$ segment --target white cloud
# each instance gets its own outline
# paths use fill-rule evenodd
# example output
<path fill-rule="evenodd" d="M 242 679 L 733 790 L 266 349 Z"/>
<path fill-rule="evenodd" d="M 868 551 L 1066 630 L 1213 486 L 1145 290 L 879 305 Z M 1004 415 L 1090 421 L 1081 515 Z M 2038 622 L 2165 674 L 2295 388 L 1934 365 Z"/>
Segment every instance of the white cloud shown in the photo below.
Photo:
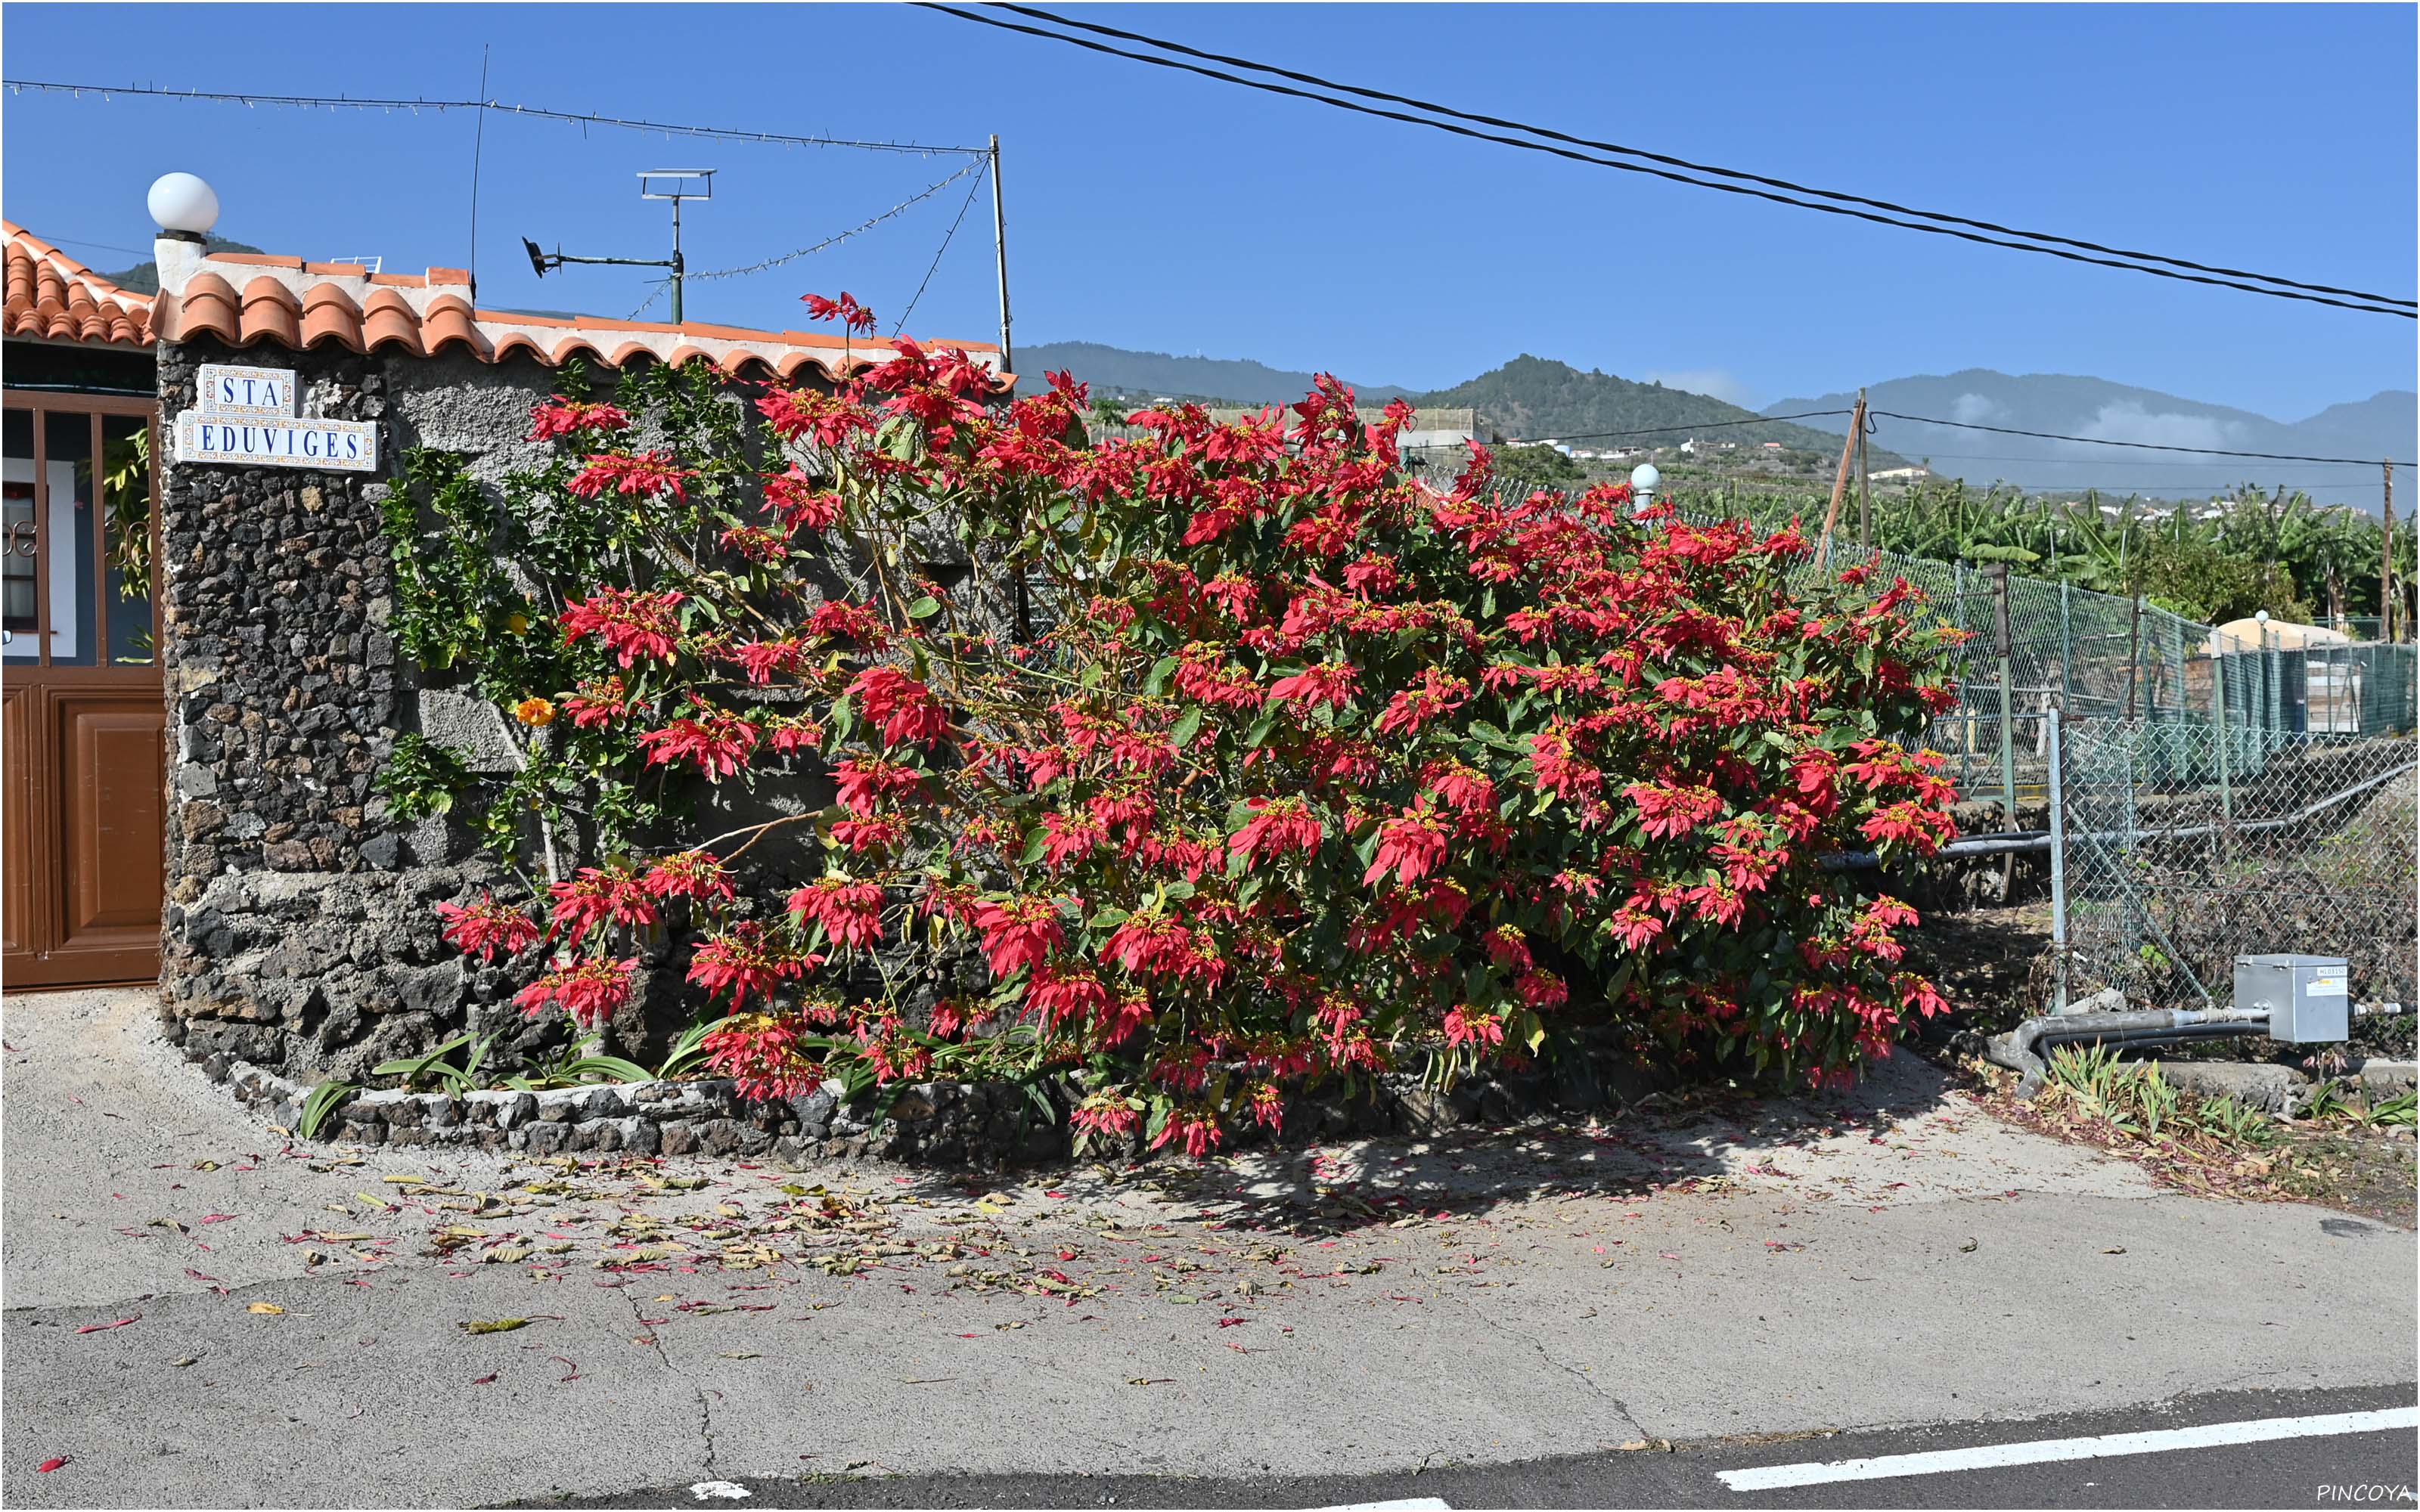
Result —
<path fill-rule="evenodd" d="M 2126 401 L 2104 405 L 2092 421 L 2080 428 L 2080 435 L 2097 439 L 2154 444 L 2199 447 L 2225 447 L 2234 439 L 2227 424 L 2215 418 L 2170 412 L 2149 412 L 2137 401 Z M 2107 455 L 2100 448 L 2075 447 L 2076 455 Z"/>
<path fill-rule="evenodd" d="M 1972 393 L 1961 393 L 1952 403 L 1950 418 L 1964 424 L 1981 424 L 1990 422 L 2005 413 L 2003 407 L 1986 396 Z"/>
<path fill-rule="evenodd" d="M 1642 380 L 1659 382 L 1666 387 L 1704 394 L 1745 408 L 1753 408 L 1751 395 L 1745 386 L 1728 371 L 1719 369 L 1699 370 L 1660 370 L 1648 372 Z"/>

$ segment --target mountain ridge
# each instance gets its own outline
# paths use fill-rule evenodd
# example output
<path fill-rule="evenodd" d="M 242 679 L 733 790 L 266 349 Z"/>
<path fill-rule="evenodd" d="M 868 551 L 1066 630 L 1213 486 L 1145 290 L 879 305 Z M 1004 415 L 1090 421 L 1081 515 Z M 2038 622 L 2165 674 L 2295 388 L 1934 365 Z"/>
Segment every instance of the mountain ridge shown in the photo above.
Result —
<path fill-rule="evenodd" d="M 2247 410 L 2084 375 L 2004 373 L 1986 367 L 1944 374 L 1919 375 L 1867 385 L 1871 408 L 1964 424 L 1878 419 L 1873 442 L 1928 460 L 1936 471 L 1978 483 L 2000 481 L 2029 487 L 2190 494 L 2244 484 L 2299 488 L 2320 501 L 2349 503 L 2376 512 L 2383 490 L 2376 462 L 2326 463 L 2214 457 L 2090 444 L 2093 440 L 2310 456 L 2412 459 L 2420 454 L 2420 393 L 2391 389 L 2326 408 L 2301 421 L 2281 421 Z M 1762 409 L 1768 414 L 1851 407 L 1854 392 L 1779 399 Z M 2081 440 L 2008 435 L 1970 425 L 2046 432 Z M 1846 417 L 1825 417 L 1807 424 L 1844 436 Z"/>

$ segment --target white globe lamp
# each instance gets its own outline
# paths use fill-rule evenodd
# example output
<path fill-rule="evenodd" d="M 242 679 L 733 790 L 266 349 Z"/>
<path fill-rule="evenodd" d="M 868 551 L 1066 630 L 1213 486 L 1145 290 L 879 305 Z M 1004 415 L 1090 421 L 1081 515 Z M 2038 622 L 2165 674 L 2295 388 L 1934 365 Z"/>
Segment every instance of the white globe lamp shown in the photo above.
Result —
<path fill-rule="evenodd" d="M 1659 470 L 1651 463 L 1643 463 L 1633 470 L 1630 478 L 1633 494 L 1633 510 L 1643 510 L 1652 502 L 1653 493 L 1662 479 Z"/>
<path fill-rule="evenodd" d="M 200 241 L 214 225 L 221 210 L 213 189 L 202 178 L 190 173 L 175 172 L 161 177 L 150 187 L 147 198 L 147 210 L 164 234 L 181 239 Z"/>

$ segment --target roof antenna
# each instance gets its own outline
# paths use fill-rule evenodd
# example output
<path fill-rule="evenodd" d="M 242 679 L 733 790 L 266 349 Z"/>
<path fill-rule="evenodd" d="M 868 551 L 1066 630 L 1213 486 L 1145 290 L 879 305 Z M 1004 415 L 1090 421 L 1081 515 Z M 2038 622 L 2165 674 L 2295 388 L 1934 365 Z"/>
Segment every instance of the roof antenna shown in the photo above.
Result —
<path fill-rule="evenodd" d="M 523 237 L 523 245 L 537 277 L 543 278 L 549 270 L 568 264 L 593 264 L 668 268 L 670 274 L 671 316 L 674 326 L 683 323 L 683 282 L 685 267 L 681 246 L 680 202 L 691 198 L 711 200 L 713 169 L 660 169 L 639 172 L 641 195 L 644 199 L 671 200 L 673 207 L 673 253 L 668 259 L 644 259 L 575 255 L 543 251 L 535 241 Z"/>
<path fill-rule="evenodd" d="M 482 157 L 490 44 L 483 43 L 479 102 L 474 137 L 473 169 L 471 189 L 469 270 L 473 302 L 476 301 L 477 223 L 478 219 L 480 170 Z"/>

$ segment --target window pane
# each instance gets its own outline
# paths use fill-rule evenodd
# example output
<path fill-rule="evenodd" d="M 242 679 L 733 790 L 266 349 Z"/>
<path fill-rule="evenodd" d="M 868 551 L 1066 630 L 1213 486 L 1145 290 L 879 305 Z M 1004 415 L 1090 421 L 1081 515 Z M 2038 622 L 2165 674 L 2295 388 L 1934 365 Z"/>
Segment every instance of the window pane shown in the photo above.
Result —
<path fill-rule="evenodd" d="M 33 657 L 39 653 L 34 639 L 37 628 L 32 416 L 27 410 L 11 409 L 5 411 L 5 480 L 0 480 L 0 629 L 5 629 L 5 653 L 10 656 Z"/>
<path fill-rule="evenodd" d="M 39 532 L 48 560 L 52 665 L 90 666 L 96 662 L 95 526 L 91 415 L 45 411 L 42 416 L 47 453 L 47 516 Z"/>
<path fill-rule="evenodd" d="M 101 487 L 108 552 L 108 585 L 105 602 L 111 665 L 148 665 L 155 659 L 152 605 L 154 564 L 152 555 L 149 432 L 144 417 L 112 415 L 103 417 L 103 456 Z"/>

